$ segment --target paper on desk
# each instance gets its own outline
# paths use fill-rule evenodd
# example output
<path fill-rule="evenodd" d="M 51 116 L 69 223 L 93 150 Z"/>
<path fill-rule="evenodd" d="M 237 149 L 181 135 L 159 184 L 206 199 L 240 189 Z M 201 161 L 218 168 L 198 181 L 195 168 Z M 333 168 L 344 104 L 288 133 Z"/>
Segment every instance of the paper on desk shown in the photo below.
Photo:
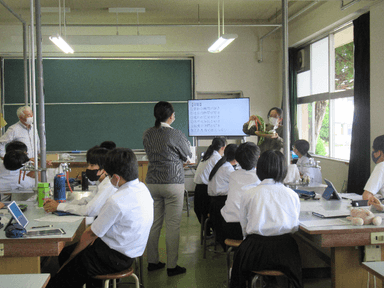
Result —
<path fill-rule="evenodd" d="M 340 196 L 344 199 L 349 199 L 355 201 L 359 200 L 363 200 L 362 195 L 361 195 L 354 193 L 341 193 Z"/>
<path fill-rule="evenodd" d="M 351 221 L 344 219 L 337 218 L 335 219 L 330 219 L 314 220 L 300 221 L 300 223 L 301 225 L 309 228 L 309 227 L 313 227 L 332 226 L 337 226 L 352 225 Z"/>
<path fill-rule="evenodd" d="M 53 214 L 49 215 L 47 215 L 37 219 L 33 219 L 36 221 L 51 222 L 62 222 L 60 223 L 66 222 L 68 223 L 75 222 L 84 218 L 85 217 L 79 216 L 70 216 L 72 215 L 64 216 L 51 215 Z"/>

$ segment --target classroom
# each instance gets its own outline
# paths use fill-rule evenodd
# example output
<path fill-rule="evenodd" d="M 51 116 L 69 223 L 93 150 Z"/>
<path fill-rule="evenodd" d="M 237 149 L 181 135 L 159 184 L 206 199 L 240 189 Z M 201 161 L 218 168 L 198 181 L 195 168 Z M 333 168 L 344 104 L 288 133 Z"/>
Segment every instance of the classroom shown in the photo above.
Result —
<path fill-rule="evenodd" d="M 139 169 L 145 170 L 142 137 L 144 131 L 153 125 L 153 107 L 159 101 L 169 101 L 175 108 L 176 120 L 173 126 L 183 132 L 197 152 L 201 151 L 197 146 L 208 147 L 212 139 L 200 139 L 188 136 L 188 100 L 199 99 L 242 97 L 250 99 L 250 115 L 259 115 L 266 119 L 270 107 L 281 107 L 286 96 L 291 110 L 296 112 L 295 123 L 300 137 L 308 140 L 318 135 L 307 121 L 310 103 L 336 101 L 328 109 L 329 125 L 322 148 L 313 141 L 309 141 L 314 159 L 320 162 L 322 177 L 331 180 L 338 192 L 345 192 L 350 179 L 350 141 L 354 123 L 363 121 L 366 129 L 359 134 L 368 150 L 361 153 L 369 161 L 368 178 L 375 166 L 370 157 L 373 140 L 383 133 L 381 109 L 384 104 L 384 83 L 380 72 L 384 69 L 383 47 L 384 43 L 384 0 L 288 1 L 287 45 L 289 49 L 288 60 L 301 63 L 295 78 L 289 78 L 289 84 L 298 84 L 294 87 L 283 87 L 283 79 L 291 70 L 284 71 L 283 30 L 282 1 L 239 0 L 235 1 L 155 1 L 143 0 L 124 3 L 120 1 L 60 1 L 64 14 L 59 16 L 59 1 L 40 0 L 41 11 L 42 63 L 44 74 L 45 131 L 44 150 L 47 155 L 65 151 L 85 151 L 104 140 L 114 140 L 118 146 L 138 150 Z M 30 25 L 30 1 L 6 1 L 0 0 L 0 51 L 1 69 L 0 112 L 8 125 L 0 128 L 0 136 L 4 134 L 9 126 L 17 122 L 16 109 L 25 104 L 25 93 L 23 67 L 23 30 L 20 20 L 8 10 L 7 6 Z M 369 99 L 364 108 L 354 107 L 360 114 L 353 115 L 353 90 L 346 79 L 339 87 L 331 87 L 334 54 L 323 56 L 322 48 L 334 50 L 339 45 L 353 42 L 353 22 L 363 15 L 368 15 L 369 30 L 366 62 L 363 94 Z M 200 224 L 191 210 L 191 216 L 182 220 L 182 226 L 189 223 L 197 232 L 197 236 L 182 227 L 180 249 L 202 251 L 199 242 Z M 218 12 L 222 17 L 224 7 L 224 21 L 219 22 L 226 34 L 237 34 L 237 38 L 220 53 L 209 53 L 208 49 L 218 37 Z M 113 43 L 109 37 L 122 36 L 155 36 L 163 42 L 152 44 Z M 65 54 L 50 41 L 49 36 L 62 34 L 74 50 L 74 54 Z M 225 256 L 213 256 L 208 253 L 207 259 L 190 260 L 203 265 L 221 262 L 225 268 Z M 195 283 L 196 287 L 226 287 L 226 275 L 224 270 L 217 285 L 205 286 L 202 279 Z M 114 12 L 107 9 L 120 7 L 145 8 L 145 12 Z M 311 286 L 305 281 L 305 287 L 345 287 L 336 280 L 326 284 L 331 286 Z M 184 233 L 196 240 L 196 246 L 188 247 Z M 37 94 L 37 123 L 41 124 L 39 98 Z M 324 68 L 317 74 L 307 74 L 315 66 Z M 257 143 L 257 137 L 251 135 L 245 140 Z M 170 287 L 186 287 L 176 282 L 169 283 Z M 239 144 L 242 138 L 228 141 Z M 72 171 L 78 173 L 82 169 L 73 167 Z M 88 131 L 98 126 L 101 131 Z M 358 168 L 352 175 L 360 175 Z M 145 284 L 152 285 L 146 277 Z"/>

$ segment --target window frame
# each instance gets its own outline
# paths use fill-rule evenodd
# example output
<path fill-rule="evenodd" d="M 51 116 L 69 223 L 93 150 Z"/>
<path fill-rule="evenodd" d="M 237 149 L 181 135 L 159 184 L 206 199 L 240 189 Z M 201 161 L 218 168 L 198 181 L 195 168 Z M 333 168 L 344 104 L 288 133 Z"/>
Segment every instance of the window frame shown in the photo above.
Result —
<path fill-rule="evenodd" d="M 335 91 L 335 59 L 334 36 L 335 34 L 354 25 L 352 22 L 349 22 L 344 25 L 323 35 L 306 43 L 299 48 L 301 49 L 310 46 L 313 44 L 326 38 L 328 38 L 328 85 L 328 92 L 319 93 L 301 97 L 296 96 L 296 105 L 298 112 L 300 109 L 300 105 L 305 104 L 309 104 L 314 103 L 317 101 L 329 100 L 329 124 L 334 123 L 334 112 L 335 114 L 334 104 L 332 100 L 346 98 L 350 97 L 354 97 L 354 89 L 350 89 L 341 91 Z M 314 156 L 323 158 L 327 159 L 338 160 L 349 163 L 349 159 L 336 158 L 334 149 L 335 145 L 334 132 L 333 125 L 329 125 L 329 156 L 319 155 L 315 154 L 316 148 L 316 143 L 310 143 L 310 149 L 315 151 L 310 151 Z M 298 123 L 299 114 L 296 120 Z M 298 75 L 304 72 L 301 72 L 296 74 Z M 314 119 L 314 114 L 311 118 Z M 311 111 L 314 113 L 314 110 Z"/>

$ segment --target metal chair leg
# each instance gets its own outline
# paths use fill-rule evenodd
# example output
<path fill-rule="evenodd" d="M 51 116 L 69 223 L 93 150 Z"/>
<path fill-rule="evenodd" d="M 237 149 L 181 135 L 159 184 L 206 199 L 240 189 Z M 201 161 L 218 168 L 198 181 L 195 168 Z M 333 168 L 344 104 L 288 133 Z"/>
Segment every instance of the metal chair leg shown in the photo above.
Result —
<path fill-rule="evenodd" d="M 207 243 L 206 245 L 207 239 L 207 231 L 209 218 L 206 218 L 205 222 L 204 223 L 204 227 L 203 244 L 203 259 L 206 259 L 206 255 Z"/>
<path fill-rule="evenodd" d="M 190 210 L 189 198 L 189 194 L 188 190 L 185 189 L 184 194 L 186 198 L 186 203 L 187 213 L 187 217 L 191 216 L 188 214 L 190 214 L 189 210 Z"/>

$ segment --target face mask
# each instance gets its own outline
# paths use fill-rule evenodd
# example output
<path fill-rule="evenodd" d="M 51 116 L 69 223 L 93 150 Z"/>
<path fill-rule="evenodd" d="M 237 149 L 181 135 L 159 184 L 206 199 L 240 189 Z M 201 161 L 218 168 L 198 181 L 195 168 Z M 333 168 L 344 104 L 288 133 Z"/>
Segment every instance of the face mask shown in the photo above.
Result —
<path fill-rule="evenodd" d="M 33 122 L 33 117 L 27 117 L 25 122 L 26 122 L 27 125 L 31 125 Z"/>
<path fill-rule="evenodd" d="M 120 182 L 120 177 L 116 175 L 119 179 L 118 180 L 115 185 L 114 183 L 113 185 L 112 181 L 113 177 L 111 179 L 111 183 L 114 188 L 119 189 L 118 183 Z"/>
<path fill-rule="evenodd" d="M 372 151 L 371 157 L 372 155 L 372 161 L 376 164 L 379 159 L 381 156 L 381 154 L 377 157 L 374 156 L 374 153 L 378 152 L 376 151 Z"/>
<path fill-rule="evenodd" d="M 97 175 L 97 174 L 99 170 L 96 170 L 86 169 L 86 175 L 90 181 L 95 181 L 99 180 L 100 176 Z"/>
<path fill-rule="evenodd" d="M 276 126 L 278 125 L 278 118 L 270 117 L 269 116 L 269 121 L 271 125 Z"/>

